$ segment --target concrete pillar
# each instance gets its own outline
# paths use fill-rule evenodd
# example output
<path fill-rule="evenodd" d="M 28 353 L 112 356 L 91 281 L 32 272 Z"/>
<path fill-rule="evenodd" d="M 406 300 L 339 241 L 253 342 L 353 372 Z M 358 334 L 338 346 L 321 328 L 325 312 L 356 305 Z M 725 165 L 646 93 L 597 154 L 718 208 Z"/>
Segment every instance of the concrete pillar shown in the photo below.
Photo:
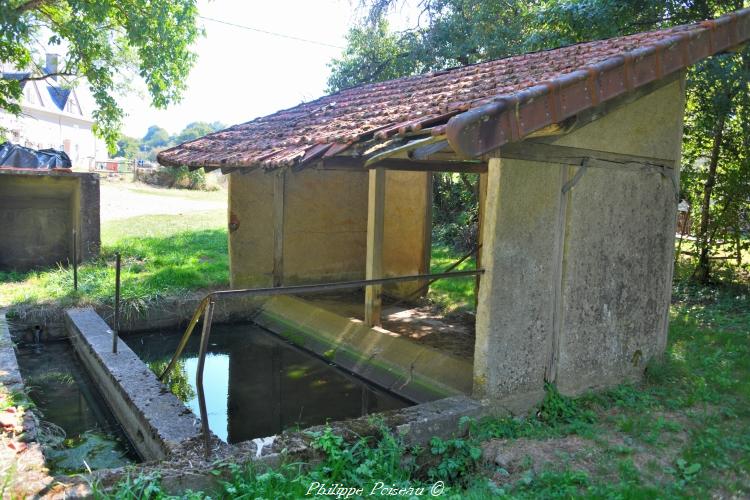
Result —
<path fill-rule="evenodd" d="M 502 399 L 515 409 L 530 406 L 542 397 L 552 324 L 553 294 L 555 271 L 555 238 L 558 215 L 562 168 L 518 160 L 502 160 L 493 157 L 488 164 L 488 185 L 485 205 L 482 258 L 485 271 L 480 287 L 477 318 L 474 366 L 474 390 L 476 397 Z"/>
<path fill-rule="evenodd" d="M 489 163 L 483 234 L 483 264 L 486 270 L 479 293 L 474 370 L 474 395 L 495 400 L 512 410 L 525 410 L 542 398 L 545 380 L 555 382 L 563 393 L 574 394 L 640 377 L 647 362 L 665 349 L 670 296 L 683 108 L 684 83 L 679 81 L 663 87 L 555 141 L 552 145 L 586 149 L 590 155 L 613 153 L 646 157 L 676 166 L 672 172 L 630 165 L 588 168 L 572 189 L 564 193 L 562 187 L 573 178 L 579 167 L 558 165 L 550 161 L 512 159 L 492 158 Z"/>

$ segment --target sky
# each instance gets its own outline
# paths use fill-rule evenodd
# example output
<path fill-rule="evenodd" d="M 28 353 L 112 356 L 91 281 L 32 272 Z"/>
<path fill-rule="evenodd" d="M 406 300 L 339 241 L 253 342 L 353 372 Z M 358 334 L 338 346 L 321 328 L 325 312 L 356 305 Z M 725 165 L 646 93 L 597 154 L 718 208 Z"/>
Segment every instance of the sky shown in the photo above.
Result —
<path fill-rule="evenodd" d="M 175 134 L 192 121 L 221 122 L 227 126 L 248 121 L 319 97 L 325 93 L 330 61 L 341 54 L 347 31 L 357 18 L 358 0 L 217 0 L 211 1 L 199 0 L 199 23 L 205 28 L 205 36 L 193 47 L 199 58 L 188 78 L 188 88 L 181 102 L 165 110 L 151 108 L 146 91 L 127 96 L 122 105 L 127 114 L 123 134 L 137 138 L 142 137 L 150 125 L 158 125 Z M 308 43 L 240 28 L 206 19 L 218 20 L 319 42 Z M 392 13 L 392 25 L 409 24 L 408 7 Z"/>

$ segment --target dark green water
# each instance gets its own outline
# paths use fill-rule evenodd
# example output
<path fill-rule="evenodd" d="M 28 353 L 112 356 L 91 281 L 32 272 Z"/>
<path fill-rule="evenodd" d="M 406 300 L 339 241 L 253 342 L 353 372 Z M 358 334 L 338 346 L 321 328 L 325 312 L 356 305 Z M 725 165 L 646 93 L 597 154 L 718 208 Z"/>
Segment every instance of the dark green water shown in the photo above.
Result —
<path fill-rule="evenodd" d="M 48 465 L 53 473 L 70 473 L 85 472 L 88 465 L 92 470 L 122 466 L 139 460 L 137 455 L 125 437 L 119 425 L 107 407 L 101 395 L 78 360 L 71 345 L 65 341 L 45 343 L 38 345 L 19 345 L 17 355 L 19 366 L 31 399 L 35 403 L 40 420 L 55 424 L 59 429 L 54 429 L 44 424 L 40 426 L 40 442 L 45 443 L 44 450 Z M 61 428 L 65 434 L 58 433 Z"/>
<path fill-rule="evenodd" d="M 210 428 L 220 438 L 232 444 L 254 438 L 270 436 L 290 428 L 303 428 L 324 423 L 407 406 L 409 403 L 376 388 L 307 352 L 300 350 L 260 327 L 251 324 L 213 325 L 204 374 Z M 161 331 L 123 336 L 124 341 L 157 373 L 161 372 L 174 352 L 183 331 Z M 185 350 L 181 361 L 168 382 L 171 390 L 199 416 L 195 382 L 200 332 L 196 331 Z"/>

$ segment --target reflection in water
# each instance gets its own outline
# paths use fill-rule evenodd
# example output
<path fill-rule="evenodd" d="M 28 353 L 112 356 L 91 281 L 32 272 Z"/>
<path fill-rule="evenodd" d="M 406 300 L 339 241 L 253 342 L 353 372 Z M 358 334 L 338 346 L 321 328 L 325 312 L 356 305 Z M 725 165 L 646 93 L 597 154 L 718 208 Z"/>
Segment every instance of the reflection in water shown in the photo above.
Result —
<path fill-rule="evenodd" d="M 17 358 L 30 397 L 36 405 L 41 420 L 55 425 L 42 424 L 40 431 L 40 439 L 47 444 L 44 451 L 53 472 L 58 473 L 86 472 L 87 467 L 97 469 L 123 466 L 137 460 L 137 456 L 88 375 L 79 363 L 71 346 L 66 341 L 40 344 L 19 346 Z"/>
<path fill-rule="evenodd" d="M 289 428 L 301 428 L 375 412 L 405 407 L 408 403 L 381 391 L 309 354 L 294 347 L 256 325 L 213 325 L 204 374 L 210 428 L 220 438 L 230 443 L 272 435 Z M 171 331 L 128 335 L 123 339 L 158 374 L 174 352 L 182 332 Z M 177 371 L 167 382 L 173 392 L 182 398 L 195 413 L 199 414 L 197 398 L 195 394 L 195 376 L 200 335 L 194 335 L 188 343 Z"/>

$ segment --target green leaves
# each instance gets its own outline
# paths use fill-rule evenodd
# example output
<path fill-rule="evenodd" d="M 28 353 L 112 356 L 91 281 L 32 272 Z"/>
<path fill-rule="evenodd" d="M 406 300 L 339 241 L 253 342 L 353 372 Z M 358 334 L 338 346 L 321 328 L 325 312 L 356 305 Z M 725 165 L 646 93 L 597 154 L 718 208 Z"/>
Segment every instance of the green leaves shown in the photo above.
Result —
<path fill-rule="evenodd" d="M 56 0 L 44 2 L 11 2 L 9 6 L 0 8 L 0 61 L 22 69 L 30 68 L 35 48 L 42 44 L 43 25 L 54 33 L 47 41 L 52 44 L 66 45 L 67 53 L 60 70 L 71 83 L 86 79 L 96 103 L 94 132 L 107 142 L 110 149 L 115 150 L 124 113 L 118 102 L 121 92 L 137 72 L 145 82 L 154 107 L 163 108 L 178 101 L 185 89 L 185 81 L 197 57 L 190 48 L 201 32 L 196 25 L 197 9 L 195 0 L 167 0 L 156 2 L 145 0 L 105 0 L 94 2 L 83 0 Z M 21 96 L 20 83 L 0 80 L 0 107 L 15 113 L 21 112 L 17 102 Z"/>

